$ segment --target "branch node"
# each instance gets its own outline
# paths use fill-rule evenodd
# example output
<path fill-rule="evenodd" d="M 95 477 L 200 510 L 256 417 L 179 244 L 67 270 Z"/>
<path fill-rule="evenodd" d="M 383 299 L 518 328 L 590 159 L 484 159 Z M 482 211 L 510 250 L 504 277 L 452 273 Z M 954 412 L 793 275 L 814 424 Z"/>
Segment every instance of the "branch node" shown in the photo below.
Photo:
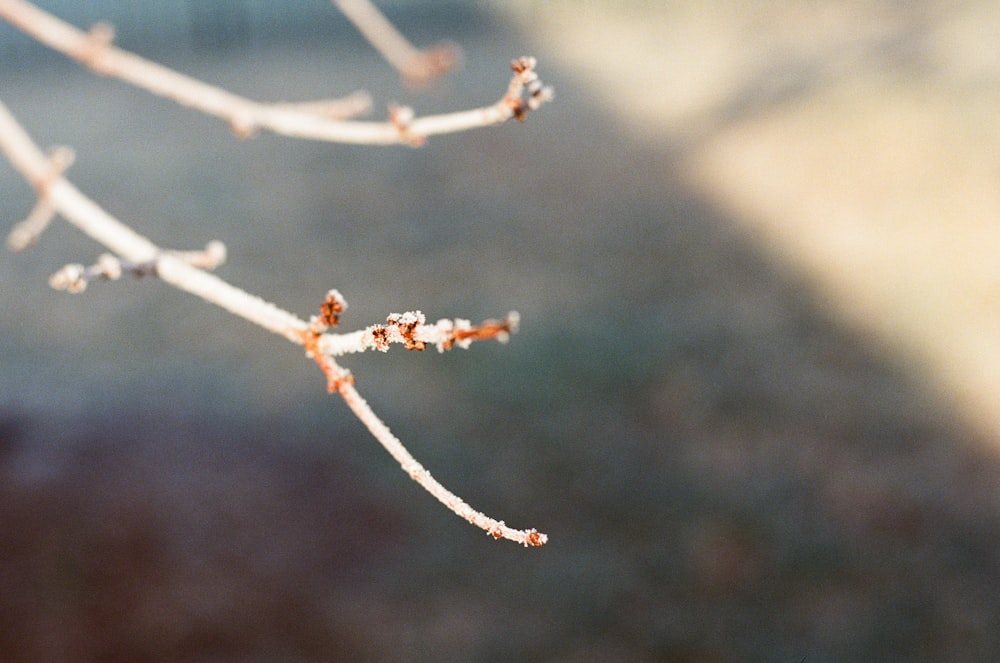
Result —
<path fill-rule="evenodd" d="M 121 278 L 123 267 L 122 261 L 118 258 L 109 253 L 104 253 L 99 256 L 97 261 L 94 266 L 100 276 L 108 280 L 117 280 Z"/>
<path fill-rule="evenodd" d="M 418 462 L 414 460 L 401 468 L 409 475 L 411 479 L 420 483 L 428 474 L 427 470 Z"/>
<path fill-rule="evenodd" d="M 411 128 L 412 123 L 415 117 L 414 111 L 411 107 L 392 104 L 388 108 L 389 117 L 389 121 L 399 134 L 403 142 L 412 147 L 421 147 L 426 141 L 426 137 L 413 132 Z"/>
<path fill-rule="evenodd" d="M 290 329 L 285 333 L 288 337 L 297 341 L 303 346 L 306 356 L 314 360 L 327 379 L 327 393 L 344 393 L 344 390 L 355 385 L 355 379 L 349 371 L 336 364 L 332 357 L 321 350 L 319 344 L 326 327 L 321 317 L 313 316 L 305 329 Z"/>
<path fill-rule="evenodd" d="M 334 327 L 339 324 L 339 317 L 347 308 L 347 304 L 346 300 L 340 292 L 334 288 L 328 291 L 324 301 L 320 306 L 320 312 L 319 321 L 325 328 Z"/>
<path fill-rule="evenodd" d="M 30 183 L 39 197 L 46 197 L 50 185 L 62 177 L 75 160 L 75 153 L 72 147 L 66 146 L 55 146 L 46 151 L 46 166 L 38 175 L 30 179 Z"/>
<path fill-rule="evenodd" d="M 348 387 L 355 387 L 355 377 L 346 369 L 341 369 L 339 373 L 332 377 L 328 376 L 328 382 L 327 389 L 328 393 L 337 393 L 344 394 Z"/>
<path fill-rule="evenodd" d="M 218 240 L 212 240 L 205 245 L 204 249 L 196 251 L 171 251 L 170 254 L 186 262 L 192 266 L 200 269 L 213 270 L 224 263 L 227 258 L 227 250 L 225 244 Z"/>
<path fill-rule="evenodd" d="M 416 338 L 415 333 L 419 325 L 425 325 L 426 319 L 420 310 L 401 314 L 392 314 L 387 317 L 387 325 L 396 328 L 401 336 L 406 349 L 420 351 L 424 350 L 426 346 L 425 342 Z"/>
<path fill-rule="evenodd" d="M 371 330 L 372 342 L 377 350 L 383 352 L 387 352 L 389 349 L 390 343 L 388 335 L 388 329 L 381 325 L 374 325 Z"/>
<path fill-rule="evenodd" d="M 62 145 L 58 145 L 50 148 L 47 153 L 49 162 L 50 174 L 47 184 L 62 176 L 75 161 L 75 152 L 72 147 Z"/>
<path fill-rule="evenodd" d="M 111 24 L 104 22 L 99 22 L 92 25 L 85 35 L 82 46 L 72 55 L 83 64 L 99 75 L 107 75 L 111 73 L 102 63 L 102 57 L 112 46 L 115 36 L 115 31 Z"/>
<path fill-rule="evenodd" d="M 548 538 L 545 534 L 541 533 L 534 529 L 531 529 L 526 532 L 525 542 L 524 543 L 525 547 L 540 547 L 547 543 Z"/>
<path fill-rule="evenodd" d="M 255 136 L 259 129 L 259 125 L 257 121 L 251 113 L 243 112 L 234 112 L 231 117 L 230 124 L 230 128 L 233 134 L 241 140 L 246 140 Z"/>

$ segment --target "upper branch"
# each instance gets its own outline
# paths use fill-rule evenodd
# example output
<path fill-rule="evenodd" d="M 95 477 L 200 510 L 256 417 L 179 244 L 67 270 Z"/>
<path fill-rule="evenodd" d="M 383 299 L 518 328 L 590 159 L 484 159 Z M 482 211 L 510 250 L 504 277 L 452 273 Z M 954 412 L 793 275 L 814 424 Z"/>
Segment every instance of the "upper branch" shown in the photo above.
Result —
<path fill-rule="evenodd" d="M 369 0 L 332 0 L 334 5 L 348 18 L 370 43 L 401 75 L 404 81 L 418 87 L 429 81 L 446 73 L 455 67 L 461 59 L 460 50 L 455 46 L 448 44 L 442 44 L 423 50 L 415 48 Z"/>
<path fill-rule="evenodd" d="M 504 97 L 493 105 L 465 111 L 415 118 L 409 113 L 396 113 L 385 122 L 340 121 L 311 111 L 308 107 L 285 104 L 267 104 L 254 101 L 208 84 L 116 47 L 112 44 L 113 34 L 109 26 L 100 23 L 86 33 L 24 0 L 0 0 L 0 17 L 44 44 L 76 60 L 100 75 L 112 76 L 183 105 L 226 120 L 238 135 L 248 137 L 258 130 L 268 130 L 285 136 L 333 142 L 378 145 L 402 144 L 417 145 L 431 135 L 451 133 L 502 123 L 512 118 L 523 119 L 525 113 L 552 98 L 551 89 L 541 85 L 534 71 L 534 58 L 521 58 L 513 62 L 514 75 Z"/>

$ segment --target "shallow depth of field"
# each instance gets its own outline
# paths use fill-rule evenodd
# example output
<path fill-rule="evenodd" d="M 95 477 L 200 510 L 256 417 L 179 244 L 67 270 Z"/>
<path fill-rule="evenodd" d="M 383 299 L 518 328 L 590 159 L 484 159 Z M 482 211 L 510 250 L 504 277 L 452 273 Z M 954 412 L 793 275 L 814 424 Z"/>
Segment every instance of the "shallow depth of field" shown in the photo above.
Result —
<path fill-rule="evenodd" d="M 152 279 L 93 284 L 78 297 L 49 289 L 47 276 L 69 262 L 92 262 L 103 249 L 60 221 L 27 253 L 0 256 L 0 659 L 7 661 L 534 661 L 577 662 L 989 660 L 1000 648 L 1000 333 L 999 190 L 1000 12 L 988 3 L 784 3 L 736 10 L 729 3 L 515 3 L 500 15 L 484 4 L 394 4 L 388 15 L 419 45 L 450 39 L 464 48 L 464 68 L 421 93 L 409 91 L 331 6 L 316 0 L 285 13 L 256 2 L 146 3 L 141 10 L 109 2 L 40 4 L 82 26 L 103 18 L 118 25 L 119 45 L 254 99 L 299 100 L 370 90 L 380 119 L 388 102 L 410 103 L 420 115 L 493 103 L 504 92 L 510 58 L 532 53 L 558 98 L 520 124 L 434 138 L 422 149 L 340 146 L 263 135 L 241 142 L 223 123 L 84 70 L 0 25 L 0 96 L 39 142 L 76 148 L 70 180 L 110 211 L 161 245 L 191 249 L 220 238 L 230 251 L 220 276 L 305 317 L 334 286 L 351 304 L 341 324 L 351 331 L 405 310 L 477 320 L 519 310 L 522 330 L 505 346 L 477 343 L 469 351 L 367 354 L 345 360 L 377 412 L 439 480 L 489 515 L 549 533 L 548 546 L 529 550 L 494 540 L 446 511 L 407 477 L 334 396 L 300 348 Z M 31 189 L 3 161 L 0 182 L 4 233 L 34 203 Z"/>

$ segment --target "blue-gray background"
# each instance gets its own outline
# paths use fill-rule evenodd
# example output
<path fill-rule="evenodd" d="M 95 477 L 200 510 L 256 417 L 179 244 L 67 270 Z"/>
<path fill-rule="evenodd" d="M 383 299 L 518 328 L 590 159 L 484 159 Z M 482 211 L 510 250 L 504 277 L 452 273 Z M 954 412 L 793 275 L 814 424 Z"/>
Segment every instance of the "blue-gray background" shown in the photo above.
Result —
<path fill-rule="evenodd" d="M 31 252 L 0 257 L 0 657 L 4 660 L 709 661 L 984 660 L 1000 649 L 995 458 L 977 454 L 970 434 L 902 369 L 817 308 L 807 287 L 763 258 L 732 220 L 670 176 L 675 153 L 625 132 L 539 44 L 481 4 L 393 4 L 389 14 L 418 45 L 450 38 L 465 48 L 464 68 L 421 94 L 410 92 L 332 7 L 318 1 L 288 5 L 262 2 L 44 3 L 81 27 L 105 18 L 118 26 L 118 44 L 259 101 L 302 100 L 370 90 L 380 118 L 387 101 L 411 103 L 420 114 L 484 105 L 500 97 L 512 56 L 535 53 L 559 100 L 520 123 L 433 139 L 421 150 L 327 145 L 263 135 L 240 142 L 219 122 L 87 71 L 0 27 L 0 87 L 4 101 L 42 145 L 69 144 L 78 152 L 70 177 L 86 194 L 162 246 L 191 249 L 217 237 L 230 248 L 222 277 L 304 316 L 335 286 L 351 303 L 344 325 L 354 329 L 414 307 L 436 317 L 483 318 L 520 310 L 523 330 L 506 346 L 482 343 L 465 352 L 372 354 L 349 359 L 361 390 L 420 460 L 445 484 L 491 515 L 550 533 L 549 546 L 531 551 L 493 540 L 450 515 L 408 479 L 334 397 L 300 349 L 154 280 L 95 284 L 79 297 L 49 290 L 46 277 L 67 262 L 91 262 L 103 249 L 58 221 Z M 2 210 L 8 226 L 30 210 L 33 194 L 9 167 L 1 167 Z M 884 475 L 889 487 L 872 493 L 872 481 L 843 479 Z"/>

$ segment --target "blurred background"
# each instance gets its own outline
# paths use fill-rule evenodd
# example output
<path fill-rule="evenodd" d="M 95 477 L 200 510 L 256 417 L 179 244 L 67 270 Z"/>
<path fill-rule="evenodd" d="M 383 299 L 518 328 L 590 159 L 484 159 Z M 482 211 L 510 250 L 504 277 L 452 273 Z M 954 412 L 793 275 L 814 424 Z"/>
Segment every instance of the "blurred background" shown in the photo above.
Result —
<path fill-rule="evenodd" d="M 101 19 L 116 24 L 118 45 L 262 102 L 307 100 L 369 90 L 381 120 L 388 102 L 408 103 L 421 115 L 493 103 L 506 88 L 511 58 L 532 53 L 558 98 L 523 123 L 434 138 L 421 149 L 328 145 L 265 135 L 240 142 L 223 123 L 84 70 L 0 25 L 1 97 L 41 145 L 71 144 L 78 155 L 69 177 L 84 193 L 163 247 L 196 248 L 220 238 L 230 250 L 220 276 L 305 317 L 334 286 L 350 301 L 344 328 L 357 329 L 404 310 L 477 320 L 519 310 L 523 329 L 507 345 L 479 344 L 466 351 L 360 355 L 346 360 L 369 402 L 435 476 L 486 514 L 549 533 L 550 544 L 536 551 L 497 541 L 452 516 L 408 478 L 334 396 L 300 348 L 153 280 L 96 283 L 78 297 L 49 289 L 47 277 L 68 262 L 91 263 L 104 249 L 59 221 L 32 251 L 0 257 L 0 659 L 6 661 L 901 661 L 992 660 L 1000 651 L 1000 230 L 1000 42 L 1000 11 L 989 2 L 558 2 L 381 4 L 418 46 L 451 39 L 464 49 L 464 68 L 419 94 L 407 89 L 335 9 L 319 0 L 288 5 L 251 1 L 39 2 L 82 28 Z M 6 163 L 0 170 L 4 226 L 25 217 L 34 201 L 30 187 Z"/>

